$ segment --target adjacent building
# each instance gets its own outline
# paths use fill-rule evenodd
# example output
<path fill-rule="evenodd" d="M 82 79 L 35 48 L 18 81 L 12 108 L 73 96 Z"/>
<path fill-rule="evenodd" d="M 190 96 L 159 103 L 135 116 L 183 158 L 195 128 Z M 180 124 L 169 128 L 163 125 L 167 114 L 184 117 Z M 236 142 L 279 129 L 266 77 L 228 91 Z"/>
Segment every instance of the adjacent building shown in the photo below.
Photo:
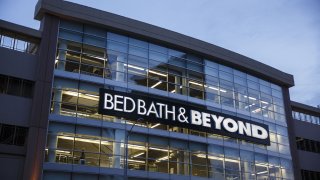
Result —
<path fill-rule="evenodd" d="M 0 20 L 0 137 L 0 162 L 2 166 L 0 173 L 2 179 L 185 179 L 320 179 L 320 144 L 320 109 L 290 101 L 289 88 L 295 85 L 293 76 L 254 60 L 222 48 L 172 31 L 103 11 L 60 0 L 42 0 L 35 6 L 35 19 L 41 21 L 41 30 L 35 30 Z"/>

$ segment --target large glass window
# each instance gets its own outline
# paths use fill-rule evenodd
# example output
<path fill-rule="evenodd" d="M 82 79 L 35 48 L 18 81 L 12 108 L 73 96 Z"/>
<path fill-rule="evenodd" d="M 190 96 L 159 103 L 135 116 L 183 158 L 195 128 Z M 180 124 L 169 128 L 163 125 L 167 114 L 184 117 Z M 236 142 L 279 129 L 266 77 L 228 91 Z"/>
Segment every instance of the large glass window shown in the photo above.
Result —
<path fill-rule="evenodd" d="M 61 70 L 125 82 L 158 90 L 184 95 L 214 103 L 249 112 L 252 114 L 271 119 L 275 119 L 285 123 L 285 114 L 283 106 L 283 100 L 281 87 L 253 76 L 229 67 L 213 62 L 214 60 L 204 59 L 198 56 L 137 39 L 130 37 L 110 32 L 104 29 L 72 22 L 61 21 L 60 25 L 58 49 L 57 53 L 56 68 Z"/>
<path fill-rule="evenodd" d="M 175 133 L 182 133 L 189 134 L 190 138 L 197 136 L 204 137 L 219 143 L 225 143 L 236 148 L 229 148 L 217 145 L 187 141 L 149 135 L 131 133 L 129 137 L 128 150 L 128 168 L 134 170 L 140 170 L 183 175 L 188 175 L 221 179 L 266 179 L 270 177 L 283 178 L 282 174 L 287 173 L 285 177 L 290 177 L 291 167 L 281 167 L 281 163 L 266 154 L 259 154 L 253 151 L 270 151 L 284 155 L 289 154 L 289 144 L 285 116 L 284 104 L 281 87 L 230 67 L 218 64 L 219 60 L 211 59 L 205 59 L 196 55 L 127 36 L 114 33 L 108 30 L 81 24 L 61 21 L 60 25 L 55 66 L 57 70 L 68 71 L 70 76 L 78 74 L 81 79 L 73 80 L 67 78 L 55 77 L 52 92 L 52 100 L 51 113 L 56 114 L 81 118 L 121 123 L 132 123 L 132 121 L 117 117 L 105 115 L 101 115 L 97 112 L 99 88 L 108 88 L 131 92 L 135 90 L 171 96 L 183 99 L 200 103 L 199 99 L 210 105 L 209 109 L 220 111 L 221 104 L 224 111 L 232 112 L 236 116 L 268 124 L 270 131 L 271 146 L 261 146 L 219 135 L 156 123 L 137 123 L 140 127 Z M 125 160 L 124 153 L 126 147 L 124 144 L 125 130 L 106 128 L 88 128 L 71 125 L 74 127 L 64 127 L 59 131 L 49 133 L 47 147 L 47 161 L 52 162 L 81 164 L 104 167 L 123 168 Z M 0 86 L 0 91 L 7 91 L 9 87 L 9 79 L 0 78 L 5 85 Z M 316 118 L 299 114 L 306 121 L 317 122 Z M 239 145 L 248 147 L 253 150 L 239 150 Z M 49 129 L 55 126 L 51 122 Z M 96 84 L 90 80 L 101 82 Z"/>
<path fill-rule="evenodd" d="M 33 92 L 34 82 L 27 80 L 22 79 L 9 76 L 1 75 L 0 73 L 0 93 L 8 94 L 11 95 L 24 97 L 31 98 L 33 97 Z"/>

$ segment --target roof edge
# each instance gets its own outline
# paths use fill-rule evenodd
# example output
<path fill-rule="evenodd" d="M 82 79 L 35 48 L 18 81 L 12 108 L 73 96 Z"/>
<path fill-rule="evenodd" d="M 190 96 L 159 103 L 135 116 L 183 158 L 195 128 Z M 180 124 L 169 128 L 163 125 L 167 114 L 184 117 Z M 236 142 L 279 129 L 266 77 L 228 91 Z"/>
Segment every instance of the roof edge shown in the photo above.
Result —
<path fill-rule="evenodd" d="M 301 103 L 293 101 L 291 101 L 291 105 L 293 109 L 298 109 L 305 110 L 310 112 L 319 114 L 320 116 L 320 108 L 315 107 Z"/>
<path fill-rule="evenodd" d="M 29 37 L 33 37 L 36 38 L 41 39 L 41 31 L 27 27 L 10 22 L 3 20 L 0 19 L 0 28 L 11 31 L 24 35 Z"/>
<path fill-rule="evenodd" d="M 277 69 L 247 57 L 231 51 L 203 41 L 166 29 L 132 19 L 111 13 L 74 3 L 60 0 L 39 0 L 35 9 L 35 19 L 42 20 L 45 14 L 49 14 L 63 18 L 93 24 L 104 27 L 111 28 L 112 30 L 124 33 L 128 35 L 135 35 L 139 37 L 147 39 L 152 42 L 164 44 L 170 47 L 174 47 L 195 53 L 209 59 L 218 59 L 218 62 L 227 65 L 234 67 L 240 70 L 245 70 L 250 74 L 259 76 L 264 79 L 288 88 L 294 86 L 294 80 L 293 75 L 283 72 Z"/>

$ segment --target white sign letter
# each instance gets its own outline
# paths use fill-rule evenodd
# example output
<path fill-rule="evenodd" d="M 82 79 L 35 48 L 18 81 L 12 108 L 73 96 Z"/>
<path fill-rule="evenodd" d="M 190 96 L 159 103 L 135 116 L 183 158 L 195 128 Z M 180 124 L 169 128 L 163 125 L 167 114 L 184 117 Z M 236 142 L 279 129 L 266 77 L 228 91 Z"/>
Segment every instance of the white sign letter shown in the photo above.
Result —
<path fill-rule="evenodd" d="M 113 109 L 114 105 L 112 101 L 113 100 L 113 96 L 111 94 L 105 93 L 104 100 L 104 109 Z"/>
<path fill-rule="evenodd" d="M 224 118 L 225 117 L 221 116 L 217 117 L 217 116 L 212 114 L 211 116 L 213 119 L 215 123 L 215 128 L 217 129 L 221 129 L 221 123 Z"/>
<path fill-rule="evenodd" d="M 191 123 L 197 125 L 201 125 L 202 124 L 201 113 L 197 111 L 193 110 L 191 110 Z"/>
<path fill-rule="evenodd" d="M 268 138 L 268 134 L 267 130 L 260 126 L 254 125 L 252 123 L 252 136 L 256 138 L 262 139 L 266 139 Z"/>

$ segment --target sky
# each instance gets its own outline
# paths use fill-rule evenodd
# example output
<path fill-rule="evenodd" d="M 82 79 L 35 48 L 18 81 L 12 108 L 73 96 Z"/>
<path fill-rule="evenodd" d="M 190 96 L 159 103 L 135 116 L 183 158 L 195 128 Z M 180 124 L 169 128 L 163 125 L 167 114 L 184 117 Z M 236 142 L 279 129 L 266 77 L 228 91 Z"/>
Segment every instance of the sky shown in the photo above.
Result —
<path fill-rule="evenodd" d="M 291 100 L 314 106 L 320 105 L 320 0 L 243 0 L 239 1 L 235 0 L 163 0 L 159 1 L 141 0 L 69 0 L 74 2 L 134 19 L 181 33 L 216 45 L 246 56 L 276 68 L 284 72 L 294 75 L 295 82 L 295 86 L 290 89 Z M 39 22 L 33 20 L 34 8 L 37 0 L 0 0 L 0 19 L 37 29 L 39 28 Z"/>

